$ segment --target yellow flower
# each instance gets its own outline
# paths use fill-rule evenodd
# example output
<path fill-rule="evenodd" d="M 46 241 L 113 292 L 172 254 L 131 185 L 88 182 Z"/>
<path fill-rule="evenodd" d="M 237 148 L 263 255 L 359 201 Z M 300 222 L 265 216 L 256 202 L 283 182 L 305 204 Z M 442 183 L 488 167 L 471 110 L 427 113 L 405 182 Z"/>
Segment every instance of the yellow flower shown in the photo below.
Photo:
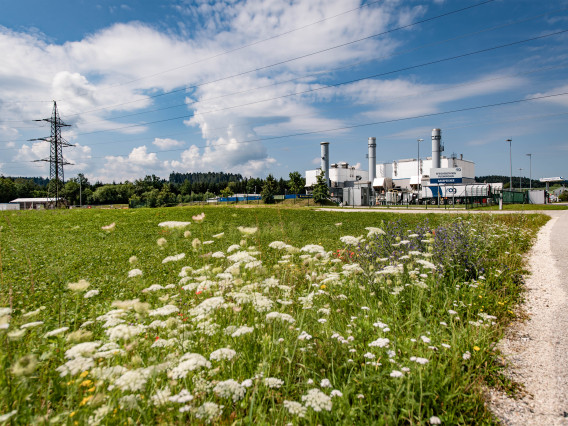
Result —
<path fill-rule="evenodd" d="M 93 387 L 88 389 L 88 392 L 94 392 L 96 388 L 94 385 Z"/>
<path fill-rule="evenodd" d="M 76 412 L 74 411 L 70 413 L 69 417 L 72 418 L 74 415 L 75 417 Z"/>
<path fill-rule="evenodd" d="M 93 395 L 89 395 L 89 396 L 83 398 L 79 405 L 82 406 L 86 404 L 87 402 L 93 398 Z"/>
<path fill-rule="evenodd" d="M 82 378 L 86 377 L 89 373 L 88 371 L 83 371 L 80 375 L 79 377 Z"/>
<path fill-rule="evenodd" d="M 326 287 L 325 283 L 324 285 L 323 283 L 320 288 L 323 289 L 327 288 Z"/>
<path fill-rule="evenodd" d="M 481 349 L 477 346 L 475 346 L 474 345 L 473 350 L 478 351 Z"/>
<path fill-rule="evenodd" d="M 92 385 L 93 384 L 92 380 L 85 380 L 79 385 L 82 387 L 88 387 Z"/>

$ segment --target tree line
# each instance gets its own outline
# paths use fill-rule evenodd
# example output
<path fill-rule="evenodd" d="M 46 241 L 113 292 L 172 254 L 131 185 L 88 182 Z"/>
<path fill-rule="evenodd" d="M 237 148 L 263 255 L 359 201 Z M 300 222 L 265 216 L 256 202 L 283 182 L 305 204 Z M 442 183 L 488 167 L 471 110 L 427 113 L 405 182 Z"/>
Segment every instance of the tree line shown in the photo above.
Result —
<path fill-rule="evenodd" d="M 275 195 L 294 194 L 304 193 L 305 180 L 298 171 L 289 173 L 289 180 L 277 179 L 270 175 L 265 179 L 249 177 L 244 179 L 240 174 L 218 172 L 200 173 L 171 173 L 168 180 L 152 175 L 148 175 L 140 179 L 118 183 L 106 184 L 99 182 L 91 183 L 82 173 L 64 183 L 40 178 L 8 177 L 0 176 L 0 202 L 5 203 L 17 198 L 47 197 L 49 193 L 57 193 L 66 200 L 68 205 L 126 204 L 130 202 L 151 207 L 164 206 L 197 201 L 204 201 L 210 198 L 220 196 L 230 196 L 234 194 L 260 194 L 266 202 L 273 202 Z"/>

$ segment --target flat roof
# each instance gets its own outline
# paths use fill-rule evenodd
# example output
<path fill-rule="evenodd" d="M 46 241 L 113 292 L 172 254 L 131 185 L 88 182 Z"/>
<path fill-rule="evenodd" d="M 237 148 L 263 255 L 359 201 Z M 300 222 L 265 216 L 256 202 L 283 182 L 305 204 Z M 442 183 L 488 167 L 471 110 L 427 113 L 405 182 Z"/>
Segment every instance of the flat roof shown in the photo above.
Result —
<path fill-rule="evenodd" d="M 43 203 L 52 202 L 56 201 L 56 198 L 53 198 L 42 197 L 38 198 L 18 198 L 14 200 L 10 201 L 10 203 Z"/>

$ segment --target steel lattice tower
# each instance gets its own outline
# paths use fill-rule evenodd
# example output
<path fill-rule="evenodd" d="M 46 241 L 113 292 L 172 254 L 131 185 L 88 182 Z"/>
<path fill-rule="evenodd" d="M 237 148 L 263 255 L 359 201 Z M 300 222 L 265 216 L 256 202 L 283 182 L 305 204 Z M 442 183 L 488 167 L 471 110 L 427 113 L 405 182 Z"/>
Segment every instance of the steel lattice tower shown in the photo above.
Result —
<path fill-rule="evenodd" d="M 75 146 L 68 143 L 61 135 L 61 128 L 71 126 L 62 122 L 58 114 L 56 101 L 54 104 L 52 115 L 50 118 L 35 120 L 33 121 L 45 121 L 51 123 L 51 133 L 50 137 L 31 139 L 31 141 L 42 140 L 50 143 L 50 155 L 49 159 L 36 160 L 37 162 L 41 161 L 50 162 L 50 181 L 55 180 L 55 188 L 48 186 L 48 198 L 55 198 L 55 203 L 57 207 L 60 203 L 59 196 L 59 185 L 64 183 L 64 170 L 63 166 L 73 164 L 64 160 L 62 148 L 65 147 Z"/>

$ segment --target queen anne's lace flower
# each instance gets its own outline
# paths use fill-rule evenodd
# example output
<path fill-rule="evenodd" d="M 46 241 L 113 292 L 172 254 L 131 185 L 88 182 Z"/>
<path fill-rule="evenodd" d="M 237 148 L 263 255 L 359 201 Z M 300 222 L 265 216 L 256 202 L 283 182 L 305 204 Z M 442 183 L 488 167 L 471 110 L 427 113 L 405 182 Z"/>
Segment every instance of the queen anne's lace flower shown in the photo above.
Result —
<path fill-rule="evenodd" d="M 331 398 L 322 392 L 318 389 L 310 389 L 306 395 L 302 396 L 302 401 L 304 401 L 306 407 L 311 407 L 314 411 L 319 412 L 323 410 L 331 411 L 332 405 Z"/>
<path fill-rule="evenodd" d="M 235 402 L 243 398 L 246 393 L 246 388 L 233 379 L 230 379 L 220 382 L 215 386 L 213 390 L 219 397 L 224 398 L 231 398 Z"/>
<path fill-rule="evenodd" d="M 223 348 L 216 350 L 210 354 L 210 359 L 213 360 L 217 361 L 226 360 L 230 360 L 235 357 L 237 353 L 233 350 L 229 348 Z"/>
<path fill-rule="evenodd" d="M 297 416 L 301 418 L 305 417 L 305 416 L 307 412 L 307 408 L 302 405 L 301 403 L 294 401 L 284 400 L 283 404 L 290 414 Z"/>

